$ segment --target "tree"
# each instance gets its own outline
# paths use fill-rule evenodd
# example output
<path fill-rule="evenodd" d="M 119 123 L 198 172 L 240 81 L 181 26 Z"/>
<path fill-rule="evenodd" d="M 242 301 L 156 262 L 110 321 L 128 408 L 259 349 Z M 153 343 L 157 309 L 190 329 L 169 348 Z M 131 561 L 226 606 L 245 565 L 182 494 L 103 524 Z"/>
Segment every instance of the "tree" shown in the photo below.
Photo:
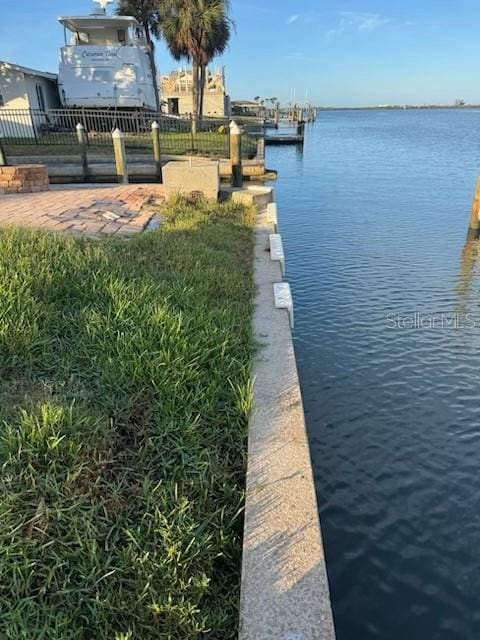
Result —
<path fill-rule="evenodd" d="M 223 5 L 223 12 L 219 11 L 213 27 L 209 32 L 205 32 L 202 44 L 202 55 L 200 65 L 199 90 L 199 98 L 198 117 L 201 122 L 203 116 L 203 109 L 206 80 L 206 76 L 208 65 L 215 57 L 222 54 L 227 48 L 231 33 L 231 28 L 233 24 L 228 16 L 228 9 L 229 7 L 228 0 L 224 0 Z"/>
<path fill-rule="evenodd" d="M 192 97 L 193 107 L 192 132 L 196 133 L 198 120 L 203 103 L 200 99 L 200 91 L 204 88 L 207 64 L 215 56 L 226 48 L 230 32 L 230 22 L 228 16 L 228 0 L 163 0 L 160 12 L 162 33 L 173 57 L 177 60 L 186 57 L 192 64 Z"/>
<path fill-rule="evenodd" d="M 160 24 L 160 3 L 156 0 L 118 0 L 117 14 L 131 16 L 135 17 L 144 29 L 148 47 L 148 53 L 153 81 L 156 109 L 160 112 L 160 100 L 155 59 L 155 49 L 154 38 L 159 38 L 161 33 Z"/>

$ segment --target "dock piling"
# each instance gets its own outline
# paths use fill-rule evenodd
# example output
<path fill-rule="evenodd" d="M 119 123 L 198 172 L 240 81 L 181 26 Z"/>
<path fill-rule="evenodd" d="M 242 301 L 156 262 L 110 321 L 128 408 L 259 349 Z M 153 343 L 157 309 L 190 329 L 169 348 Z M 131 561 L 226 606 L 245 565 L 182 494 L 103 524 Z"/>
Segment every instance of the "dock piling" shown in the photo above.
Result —
<path fill-rule="evenodd" d="M 278 128 L 280 120 L 280 111 L 278 105 L 275 110 L 274 116 L 274 120 L 276 127 L 277 128 Z"/>
<path fill-rule="evenodd" d="M 301 139 L 301 140 L 303 144 L 305 132 L 305 123 L 302 118 L 301 120 L 298 121 L 297 128 L 297 135 L 302 138 Z"/>
<path fill-rule="evenodd" d="M 156 168 L 156 172 L 160 183 L 164 182 L 163 181 L 162 170 L 161 158 L 160 135 L 160 130 L 158 122 L 154 121 L 151 126 L 152 131 L 153 145 L 153 149 L 154 157 Z"/>
<path fill-rule="evenodd" d="M 232 167 L 232 187 L 242 187 L 243 183 L 241 148 L 241 144 L 242 130 L 234 120 L 230 124 L 230 156 Z"/>
<path fill-rule="evenodd" d="M 129 180 L 125 147 L 125 134 L 117 127 L 112 134 L 113 144 L 115 157 L 116 171 L 119 183 L 124 184 L 128 184 Z"/>
<path fill-rule="evenodd" d="M 480 235 L 480 178 L 477 179 L 475 192 L 474 196 L 469 224 L 468 229 L 468 239 L 477 239 Z"/>

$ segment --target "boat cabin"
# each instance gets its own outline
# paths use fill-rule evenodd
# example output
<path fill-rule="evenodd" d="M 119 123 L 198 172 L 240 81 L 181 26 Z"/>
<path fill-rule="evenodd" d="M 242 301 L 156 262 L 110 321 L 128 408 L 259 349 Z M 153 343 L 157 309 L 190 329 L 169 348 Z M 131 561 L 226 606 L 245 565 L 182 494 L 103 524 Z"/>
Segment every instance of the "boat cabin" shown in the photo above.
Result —
<path fill-rule="evenodd" d="M 61 101 L 65 107 L 107 108 L 113 107 L 156 109 L 157 104 L 154 86 L 150 48 L 143 28 L 133 16 L 109 16 L 106 12 L 106 5 L 112 0 L 99 0 L 98 5 L 89 16 L 60 17 L 59 21 L 65 28 L 65 45 L 61 49 L 58 81 Z"/>

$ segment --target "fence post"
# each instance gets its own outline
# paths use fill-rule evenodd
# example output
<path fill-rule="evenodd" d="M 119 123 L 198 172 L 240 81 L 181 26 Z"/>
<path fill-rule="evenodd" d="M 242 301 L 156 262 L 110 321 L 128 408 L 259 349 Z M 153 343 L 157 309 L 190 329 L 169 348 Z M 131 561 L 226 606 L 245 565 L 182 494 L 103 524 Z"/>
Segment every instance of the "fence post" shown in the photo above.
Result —
<path fill-rule="evenodd" d="M 230 122 L 230 156 L 232 167 L 232 187 L 242 187 L 243 183 L 241 147 L 241 141 L 242 131 L 235 121 Z"/>
<path fill-rule="evenodd" d="M 116 168 L 119 183 L 124 184 L 128 184 L 129 180 L 126 156 L 125 147 L 125 136 L 119 128 L 116 128 L 112 134 Z"/>
<path fill-rule="evenodd" d="M 29 109 L 30 123 L 31 123 L 33 135 L 34 135 L 35 143 L 38 144 L 38 138 L 36 128 L 36 122 L 34 118 L 33 111 L 30 107 Z"/>
<path fill-rule="evenodd" d="M 196 126 L 196 120 L 195 123 L 195 132 L 194 129 L 194 122 L 193 115 L 191 112 L 190 117 L 190 121 L 191 141 L 191 151 L 194 152 L 195 150 L 195 138 L 197 133 Z"/>
<path fill-rule="evenodd" d="M 0 134 L 0 166 L 7 166 L 8 164 L 4 147 L 2 141 L 2 137 Z"/>
<path fill-rule="evenodd" d="M 83 181 L 87 183 L 89 174 L 88 165 L 88 160 L 87 149 L 86 136 L 84 127 L 80 122 L 76 126 L 76 130 L 78 142 L 80 146 L 81 159 L 82 165 L 82 171 Z"/>
<path fill-rule="evenodd" d="M 158 178 L 161 183 L 163 182 L 162 169 L 161 159 L 160 136 L 160 128 L 158 122 L 154 121 L 151 126 L 152 131 L 153 145 L 153 150 L 155 163 L 156 167 L 156 171 Z"/>

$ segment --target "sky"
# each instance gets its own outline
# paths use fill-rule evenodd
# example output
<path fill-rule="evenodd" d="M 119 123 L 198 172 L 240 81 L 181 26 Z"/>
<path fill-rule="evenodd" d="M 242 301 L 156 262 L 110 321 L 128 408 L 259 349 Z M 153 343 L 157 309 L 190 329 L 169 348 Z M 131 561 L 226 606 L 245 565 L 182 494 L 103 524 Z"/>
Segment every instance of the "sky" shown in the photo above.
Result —
<path fill-rule="evenodd" d="M 452 103 L 457 99 L 480 104 L 479 62 L 480 58 L 480 2 L 476 0 L 406 0 L 396 3 L 373 0 L 231 0 L 231 11 L 235 26 L 228 52 L 212 65 L 226 66 L 227 87 L 232 99 L 252 100 L 256 95 L 266 98 L 277 97 L 284 104 L 290 102 L 294 90 L 298 103 L 306 100 L 320 106 L 361 106 L 383 104 L 399 104 Z M 55 21 L 59 15 L 83 15 L 90 12 L 91 0 L 0 0 L 0 59 L 44 70 L 56 72 L 59 47 L 63 44 L 63 28 Z M 170 57 L 162 42 L 157 47 L 157 62 L 160 73 L 167 73 L 178 66 Z"/>

